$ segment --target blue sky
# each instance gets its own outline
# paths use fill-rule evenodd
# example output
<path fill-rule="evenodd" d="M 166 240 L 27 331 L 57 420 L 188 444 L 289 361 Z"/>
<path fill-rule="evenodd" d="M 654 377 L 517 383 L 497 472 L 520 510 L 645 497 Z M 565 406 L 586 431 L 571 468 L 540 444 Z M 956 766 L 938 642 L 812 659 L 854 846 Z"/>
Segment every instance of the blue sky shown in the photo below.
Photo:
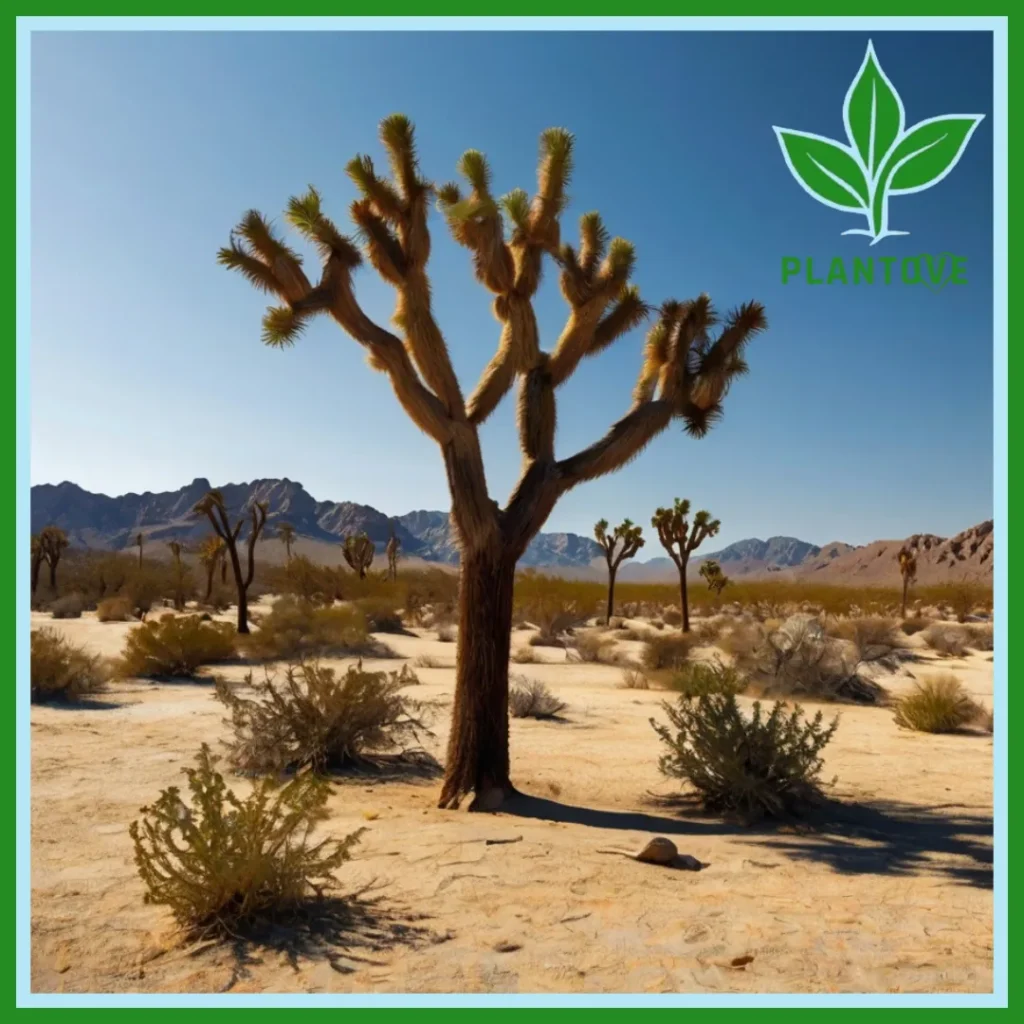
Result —
<path fill-rule="evenodd" d="M 375 131 L 380 117 L 402 110 L 416 121 L 423 173 L 439 183 L 450 179 L 464 149 L 482 149 L 491 160 L 497 192 L 534 185 L 538 134 L 551 124 L 570 128 L 578 140 L 566 235 L 590 208 L 638 248 L 636 282 L 650 303 L 708 292 L 723 310 L 751 297 L 764 301 L 772 328 L 750 348 L 751 374 L 733 386 L 723 422 L 702 442 L 672 427 L 627 469 L 566 495 L 545 528 L 589 533 L 595 520 L 630 517 L 646 526 L 654 507 L 685 495 L 723 520 L 720 542 L 785 533 L 818 543 L 956 531 L 992 515 L 992 70 L 990 37 L 981 33 L 873 33 L 878 59 L 903 98 L 908 124 L 948 112 L 987 114 L 952 174 L 931 190 L 892 200 L 891 226 L 912 232 L 869 249 L 867 238 L 839 234 L 858 220 L 812 201 L 787 172 L 772 124 L 843 139 L 842 103 L 868 43 L 865 33 L 596 34 L 37 33 L 32 45 L 32 481 L 70 480 L 105 493 L 174 489 L 202 475 L 217 483 L 288 476 L 320 499 L 360 501 L 392 514 L 449 506 L 440 454 L 403 415 L 384 376 L 369 369 L 359 346 L 326 320 L 315 324 L 294 350 L 270 351 L 258 341 L 264 298 L 214 262 L 239 214 L 253 206 L 277 218 L 289 197 L 314 182 L 340 225 L 355 193 L 342 168 L 357 151 L 382 159 Z M 498 334 L 488 295 L 472 278 L 468 254 L 452 242 L 435 214 L 432 268 L 436 311 L 467 393 L 493 352 Z M 627 409 L 644 339 L 642 328 L 582 367 L 559 395 L 558 454 L 569 454 L 600 436 Z M 968 285 L 932 292 L 919 287 L 780 284 L 781 257 L 900 256 L 945 252 L 967 257 Z M 508 399 L 482 431 L 491 493 L 503 503 L 519 471 L 512 399 Z M 565 309 L 550 267 L 536 307 L 548 345 L 564 324 Z M 356 280 L 364 306 L 383 323 L 392 313 L 392 293 L 366 268 Z"/>

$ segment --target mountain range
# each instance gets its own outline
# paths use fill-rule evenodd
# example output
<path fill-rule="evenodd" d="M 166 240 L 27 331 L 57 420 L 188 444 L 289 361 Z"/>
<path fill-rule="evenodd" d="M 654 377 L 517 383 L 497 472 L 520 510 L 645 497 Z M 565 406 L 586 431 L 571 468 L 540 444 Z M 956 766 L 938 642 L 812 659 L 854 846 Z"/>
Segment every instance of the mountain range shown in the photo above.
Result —
<path fill-rule="evenodd" d="M 927 534 L 857 546 L 836 541 L 821 547 L 789 536 L 742 540 L 692 560 L 689 571 L 695 575 L 702 560 L 714 557 L 730 577 L 812 578 L 827 583 L 892 584 L 899 582 L 895 553 L 905 544 L 916 550 L 920 583 L 992 579 L 993 522 L 985 521 L 949 539 Z M 348 502 L 317 501 L 300 484 L 284 478 L 220 486 L 227 508 L 238 515 L 258 500 L 268 504 L 267 527 L 259 557 L 277 561 L 284 557 L 283 545 L 273 542 L 277 524 L 289 521 L 299 536 L 294 550 L 324 562 L 341 562 L 340 540 L 349 533 L 365 531 L 381 552 L 393 528 L 401 543 L 402 558 L 454 567 L 458 562 L 458 550 L 448 512 L 419 510 L 391 518 L 371 506 Z M 31 529 L 34 534 L 50 523 L 63 528 L 73 547 L 109 550 L 131 548 L 139 532 L 149 544 L 175 540 L 193 542 L 210 532 L 209 523 L 190 514 L 193 507 L 211 488 L 210 481 L 199 477 L 177 491 L 109 496 L 90 492 L 71 482 L 35 485 L 31 490 Z M 573 533 L 539 533 L 518 564 L 577 578 L 603 578 L 605 570 L 602 548 L 592 539 Z M 622 581 L 655 582 L 677 580 L 677 568 L 667 556 L 623 563 L 619 576 Z"/>

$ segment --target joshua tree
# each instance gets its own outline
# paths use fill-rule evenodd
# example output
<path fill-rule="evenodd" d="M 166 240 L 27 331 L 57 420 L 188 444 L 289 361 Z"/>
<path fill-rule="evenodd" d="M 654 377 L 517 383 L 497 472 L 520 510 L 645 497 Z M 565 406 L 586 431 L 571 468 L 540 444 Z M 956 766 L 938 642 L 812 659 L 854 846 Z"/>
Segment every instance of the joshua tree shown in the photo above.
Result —
<path fill-rule="evenodd" d="M 350 208 L 368 261 L 397 294 L 393 333 L 369 317 L 355 295 L 353 275 L 362 258 L 359 250 L 323 213 L 316 189 L 289 201 L 286 220 L 318 250 L 322 264 L 319 281 L 308 279 L 300 258 L 256 211 L 246 213 L 218 260 L 281 301 L 263 318 L 263 342 L 277 347 L 293 344 L 316 314 L 328 315 L 369 352 L 370 365 L 388 375 L 400 404 L 417 426 L 438 443 L 444 459 L 460 556 L 459 641 L 453 714 L 440 806 L 456 808 L 466 794 L 475 794 L 470 809 L 490 809 L 514 792 L 509 776 L 508 721 L 508 669 L 515 565 L 562 495 L 577 485 L 621 468 L 676 419 L 692 437 L 704 436 L 719 416 L 731 380 L 747 368 L 741 356 L 746 342 L 766 325 L 763 307 L 751 301 L 730 314 L 716 339 L 710 333 L 717 319 L 708 296 L 664 303 L 650 333 L 631 408 L 596 443 L 563 459 L 555 456 L 556 393 L 583 359 L 599 353 L 642 322 L 650 311 L 629 279 L 634 265 L 634 248 L 623 239 L 610 240 L 598 213 L 582 216 L 579 249 L 562 243 L 560 226 L 572 164 L 574 138 L 563 129 L 548 129 L 541 137 L 537 193 L 532 200 L 519 188 L 499 200 L 491 193 L 491 173 L 484 155 L 470 149 L 459 162 L 469 190 L 450 183 L 436 189 L 421 176 L 409 119 L 397 114 L 381 122 L 380 137 L 390 161 L 391 176 L 380 176 L 369 156 L 356 157 L 346 168 L 362 195 Z M 430 301 L 428 209 L 434 195 L 456 241 L 470 251 L 477 280 L 494 295 L 493 311 L 501 327 L 497 350 L 471 394 L 464 396 Z M 478 430 L 518 380 L 518 433 L 523 456 L 522 474 L 504 509 L 488 493 Z M 550 351 L 543 351 L 533 304 L 546 258 L 556 266 L 569 311 L 566 326 Z"/>
<path fill-rule="evenodd" d="M 143 563 L 143 553 L 144 537 L 142 532 L 139 532 L 136 537 L 135 544 L 139 548 L 138 563 L 140 570 Z"/>
<path fill-rule="evenodd" d="M 268 505 L 257 501 L 249 508 L 249 517 L 242 515 L 232 527 L 221 492 L 212 490 L 195 505 L 193 511 L 197 515 L 206 515 L 218 537 L 222 542 L 230 559 L 238 593 L 238 633 L 246 635 L 249 631 L 247 613 L 247 591 L 253 579 L 255 570 L 254 552 L 257 541 L 265 525 Z M 247 570 L 244 578 L 237 548 L 239 534 L 248 517 L 251 525 L 247 539 Z"/>
<path fill-rule="evenodd" d="M 185 606 L 184 585 L 183 565 L 181 561 L 182 545 L 177 541 L 173 540 L 168 542 L 168 546 L 172 554 L 175 564 L 175 608 L 179 611 L 183 610 Z"/>
<path fill-rule="evenodd" d="M 375 546 L 364 531 L 358 534 L 346 536 L 343 542 L 343 554 L 346 561 L 352 570 L 357 573 L 360 579 L 364 579 L 368 570 L 372 563 L 375 553 Z"/>
<path fill-rule="evenodd" d="M 698 511 L 694 517 L 692 527 L 689 522 L 690 500 L 676 498 L 672 508 L 658 508 L 652 518 L 652 525 L 657 531 L 661 542 L 679 570 L 682 623 L 681 628 L 684 633 L 689 631 L 689 613 L 686 572 L 691 554 L 707 537 L 716 535 L 720 527 L 720 522 L 712 519 L 707 511 Z"/>
<path fill-rule="evenodd" d="M 397 581 L 397 561 L 401 543 L 394 530 L 394 522 L 390 523 L 390 536 L 385 550 L 388 562 L 388 579 L 391 581 Z"/>
<path fill-rule="evenodd" d="M 724 575 L 718 562 L 713 559 L 706 559 L 700 566 L 699 573 L 708 585 L 708 589 L 720 598 L 722 592 L 730 582 L 729 578 Z"/>
<path fill-rule="evenodd" d="M 909 587 L 916 577 L 917 569 L 916 555 L 911 549 L 904 546 L 899 551 L 897 557 L 902 580 L 902 594 L 901 617 L 906 618 L 907 610 L 907 603 Z"/>
<path fill-rule="evenodd" d="M 290 564 L 291 558 L 291 548 L 296 536 L 295 528 L 287 522 L 283 522 L 277 526 L 277 537 L 286 546 L 286 554 L 287 560 Z"/>
<path fill-rule="evenodd" d="M 608 529 L 608 520 L 602 519 L 595 525 L 594 534 L 604 551 L 609 575 L 606 621 L 610 623 L 614 607 L 614 594 L 616 575 L 622 561 L 633 558 L 645 542 L 642 536 L 642 528 L 627 518 L 609 534 Z M 623 545 L 615 551 L 620 540 Z"/>
<path fill-rule="evenodd" d="M 200 544 L 198 555 L 200 563 L 206 571 L 207 576 L 204 603 L 208 603 L 212 595 L 214 576 L 219 564 L 222 570 L 222 583 L 226 567 L 226 548 L 222 539 L 216 535 L 208 535 Z"/>
<path fill-rule="evenodd" d="M 64 531 L 58 527 L 50 525 L 44 528 L 37 537 L 32 538 L 32 591 L 34 595 L 38 582 L 38 576 L 43 560 L 47 563 L 49 570 L 49 584 L 52 591 L 56 592 L 56 577 L 57 567 L 64 551 L 70 543 Z"/>

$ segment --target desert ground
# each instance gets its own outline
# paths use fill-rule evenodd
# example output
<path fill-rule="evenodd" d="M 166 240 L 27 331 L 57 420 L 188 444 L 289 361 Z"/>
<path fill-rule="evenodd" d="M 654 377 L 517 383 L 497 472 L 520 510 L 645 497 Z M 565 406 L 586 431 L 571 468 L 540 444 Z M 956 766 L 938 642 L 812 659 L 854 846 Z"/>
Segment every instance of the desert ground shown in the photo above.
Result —
<path fill-rule="evenodd" d="M 167 786 L 178 785 L 202 741 L 216 749 L 226 736 L 225 713 L 208 682 L 114 681 L 105 692 L 78 704 L 32 706 L 32 986 L 36 992 L 885 992 L 986 992 L 992 989 L 992 740 L 982 732 L 940 735 L 901 731 L 887 708 L 830 705 L 824 711 L 841 715 L 840 729 L 824 753 L 833 803 L 800 826 L 745 825 L 698 813 L 656 769 L 660 744 L 649 723 L 670 693 L 622 688 L 620 667 L 568 662 L 562 649 L 536 648 L 537 664 L 513 665 L 512 672 L 543 681 L 569 706 L 560 721 L 512 720 L 513 779 L 524 794 L 493 815 L 438 810 L 438 778 L 336 778 L 326 830 L 340 835 L 365 828 L 352 860 L 340 869 L 344 910 L 325 922 L 272 934 L 261 944 L 215 941 L 182 946 L 166 909 L 144 904 L 127 825 Z M 455 647 L 426 628 L 385 639 L 401 658 L 438 666 L 416 668 L 415 697 L 433 706 L 428 751 L 443 758 L 454 680 Z M 896 694 L 932 669 L 956 672 L 976 701 L 991 709 L 993 666 L 987 653 L 943 660 L 924 650 L 884 682 Z M 61 622 L 33 612 L 32 627 L 51 626 L 102 655 L 117 656 L 133 623 L 101 623 L 90 613 Z M 699 871 L 672 870 L 601 851 L 611 847 L 635 849 L 652 836 L 666 836 L 705 866 Z M 216 671 L 240 681 L 247 669 L 233 665 Z M 230 785 L 241 794 L 250 782 L 233 776 Z M 525 646 L 528 632 L 515 632 L 512 646 Z M 366 667 L 397 668 L 390 659 Z"/>

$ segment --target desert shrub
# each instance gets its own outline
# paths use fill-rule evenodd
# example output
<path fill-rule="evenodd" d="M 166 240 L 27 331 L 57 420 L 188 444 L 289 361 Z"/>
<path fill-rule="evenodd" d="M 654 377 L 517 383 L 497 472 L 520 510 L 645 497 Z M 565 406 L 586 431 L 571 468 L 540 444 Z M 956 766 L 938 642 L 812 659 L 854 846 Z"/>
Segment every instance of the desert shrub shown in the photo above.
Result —
<path fill-rule="evenodd" d="M 850 641 L 853 645 L 859 662 L 866 663 L 886 660 L 907 647 L 896 620 L 875 616 L 848 619 L 838 620 L 830 631 L 831 635 Z"/>
<path fill-rule="evenodd" d="M 934 622 L 921 634 L 927 645 L 937 652 L 948 657 L 961 657 L 967 652 L 969 636 L 967 629 L 959 625 L 941 622 Z"/>
<path fill-rule="evenodd" d="M 765 715 L 759 702 L 754 702 L 751 718 L 744 717 L 734 694 L 712 694 L 695 698 L 680 697 L 677 704 L 663 703 L 670 725 L 650 722 L 669 750 L 659 760 L 659 768 L 666 776 L 687 781 L 699 794 L 706 809 L 738 813 L 750 818 L 794 813 L 822 795 L 818 781 L 823 764 L 820 754 L 837 730 L 838 717 L 826 726 L 821 711 L 807 721 L 799 704 L 787 713 L 785 704 L 779 702 Z"/>
<path fill-rule="evenodd" d="M 414 660 L 414 666 L 421 668 L 427 668 L 438 669 L 448 667 L 445 662 L 441 659 L 432 655 L 426 654 L 419 654 Z"/>
<path fill-rule="evenodd" d="M 97 619 L 101 622 L 119 622 L 128 621 L 133 617 L 132 613 L 133 609 L 130 600 L 125 596 L 120 595 L 115 597 L 104 599 L 97 604 Z"/>
<path fill-rule="evenodd" d="M 651 620 L 650 624 L 655 630 L 661 631 L 665 629 L 665 623 L 662 619 L 656 618 Z"/>
<path fill-rule="evenodd" d="M 913 691 L 897 702 L 895 713 L 896 724 L 902 728 L 932 733 L 953 732 L 982 718 L 984 711 L 966 692 L 958 679 L 952 673 L 932 677 L 915 684 Z"/>
<path fill-rule="evenodd" d="M 525 718 L 548 719 L 557 717 L 567 708 L 567 704 L 556 698 L 542 682 L 521 677 L 515 677 L 510 680 L 509 699 L 509 713 L 515 718 Z"/>
<path fill-rule="evenodd" d="M 454 642 L 456 638 L 456 632 L 453 626 L 447 625 L 441 625 L 437 630 L 437 639 L 439 642 L 450 643 Z"/>
<path fill-rule="evenodd" d="M 142 808 L 142 817 L 130 824 L 136 867 L 146 888 L 145 902 L 166 906 L 191 937 L 213 935 L 236 937 L 240 931 L 296 912 L 336 884 L 334 873 L 347 859 L 361 832 L 351 833 L 341 840 L 311 838 L 313 830 L 326 819 L 327 783 L 307 773 L 279 788 L 270 780 L 258 780 L 248 798 L 240 800 L 228 787 L 205 743 L 196 758 L 197 767 L 184 769 L 191 797 L 186 804 L 177 786 L 166 788 L 152 805 Z"/>
<path fill-rule="evenodd" d="M 968 639 L 967 643 L 970 648 L 976 651 L 992 651 L 994 648 L 994 634 L 992 626 L 976 625 L 967 625 L 966 630 Z"/>
<path fill-rule="evenodd" d="M 603 637 L 596 631 L 587 631 L 576 634 L 568 650 L 580 661 L 587 663 L 610 663 L 614 661 L 614 649 L 615 641 L 607 637 Z"/>
<path fill-rule="evenodd" d="M 30 639 L 30 668 L 31 702 L 38 703 L 55 700 L 75 700 L 84 695 L 102 690 L 110 674 L 99 656 L 89 654 L 84 647 L 73 644 L 53 628 L 32 631 Z"/>
<path fill-rule="evenodd" d="M 691 634 L 674 633 L 665 635 L 649 635 L 645 638 L 642 656 L 643 666 L 649 670 L 670 669 L 679 669 L 689 660 L 690 654 L 697 641 Z"/>
<path fill-rule="evenodd" d="M 667 626 L 679 626 L 682 622 L 682 615 L 680 610 L 673 606 L 663 609 L 661 617 Z"/>
<path fill-rule="evenodd" d="M 307 657 L 346 653 L 373 653 L 373 645 L 367 633 L 366 617 L 362 611 L 352 606 L 320 607 L 289 595 L 278 599 L 263 618 L 257 630 L 239 638 L 239 646 L 247 656 L 262 660 L 300 661 Z"/>
<path fill-rule="evenodd" d="M 49 608 L 53 619 L 64 619 L 81 618 L 85 603 L 81 594 L 70 594 L 54 601 Z"/>
<path fill-rule="evenodd" d="M 673 672 L 667 684 L 668 688 L 677 692 L 688 698 L 714 694 L 740 694 L 746 686 L 746 680 L 736 669 L 719 663 L 695 662 L 686 664 Z"/>
<path fill-rule="evenodd" d="M 367 631 L 373 633 L 400 633 L 404 632 L 402 620 L 394 600 L 383 597 L 367 597 L 356 601 L 355 606 L 365 617 Z"/>
<path fill-rule="evenodd" d="M 900 628 L 905 635 L 912 636 L 924 630 L 929 624 L 930 620 L 921 616 L 914 616 L 904 620 L 901 624 Z"/>
<path fill-rule="evenodd" d="M 622 670 L 620 686 L 626 689 L 648 690 L 650 687 L 650 681 L 644 672 L 639 668 L 628 666 Z"/>
<path fill-rule="evenodd" d="M 531 647 L 521 647 L 513 650 L 509 659 L 514 663 L 519 664 L 531 664 L 536 663 L 536 656 Z"/>
<path fill-rule="evenodd" d="M 235 656 L 235 628 L 228 623 L 204 622 L 199 615 L 178 616 L 170 614 L 142 624 L 130 631 L 127 635 L 121 661 L 122 671 L 128 676 L 151 677 L 191 677 L 200 666 L 225 661 Z"/>
<path fill-rule="evenodd" d="M 707 645 L 715 643 L 719 636 L 722 630 L 722 625 L 720 621 L 716 619 L 705 619 L 698 622 L 693 628 L 692 632 L 699 643 Z"/>
<path fill-rule="evenodd" d="M 717 646 L 735 658 L 741 663 L 748 661 L 761 647 L 765 640 L 765 631 L 758 623 L 739 620 L 734 623 L 730 629 L 718 637 Z"/>
<path fill-rule="evenodd" d="M 251 683 L 257 691 L 256 699 L 243 698 L 224 679 L 217 682 L 216 696 L 230 709 L 233 738 L 228 745 L 230 762 L 239 771 L 258 774 L 278 774 L 308 768 L 317 773 L 347 768 L 377 754 L 401 748 L 404 742 L 427 730 L 419 717 L 423 707 L 400 692 L 403 688 L 419 681 L 405 665 L 400 672 L 373 672 L 364 670 L 361 662 L 339 675 L 311 660 L 287 669 L 282 682 L 268 674 L 261 683 Z"/>

